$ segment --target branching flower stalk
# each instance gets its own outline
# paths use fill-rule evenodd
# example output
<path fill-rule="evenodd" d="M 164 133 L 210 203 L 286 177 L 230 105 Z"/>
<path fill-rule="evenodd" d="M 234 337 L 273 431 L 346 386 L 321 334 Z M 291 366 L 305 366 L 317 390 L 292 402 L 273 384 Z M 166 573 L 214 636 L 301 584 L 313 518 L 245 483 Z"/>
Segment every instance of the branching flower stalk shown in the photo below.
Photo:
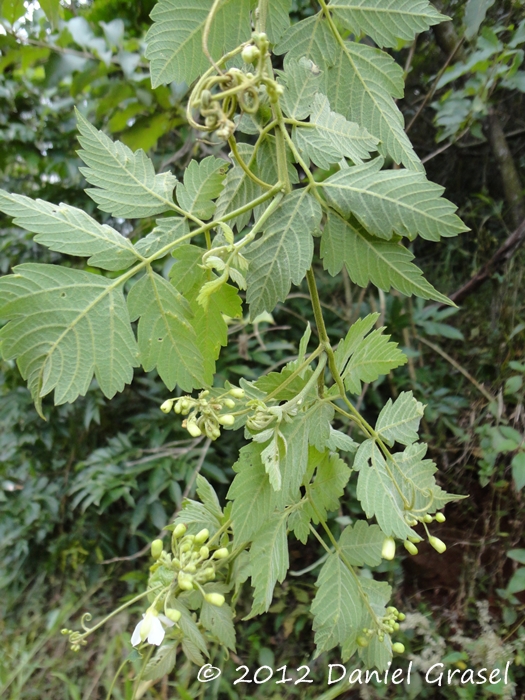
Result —
<path fill-rule="evenodd" d="M 110 398 L 132 380 L 134 366 L 157 372 L 168 393 L 160 408 L 193 436 L 219 440 L 225 431 L 243 429 L 246 442 L 234 466 L 225 509 L 211 485 L 201 474 L 196 479 L 197 500 L 186 499 L 172 524 L 170 547 L 154 540 L 147 590 L 110 614 L 106 620 L 147 596 L 149 604 L 133 632 L 133 645 L 149 648 L 137 680 L 154 680 L 173 666 L 180 650 L 198 666 L 218 649 L 235 651 L 235 617 L 242 587 L 249 575 L 254 596 L 248 618 L 268 612 L 276 585 L 286 580 L 289 536 L 305 544 L 312 535 L 328 553 L 320 568 L 311 608 L 317 656 L 340 645 L 345 662 L 356 653 L 364 665 L 384 671 L 403 645 L 391 640 L 404 616 L 389 604 L 391 588 L 359 571 L 395 557 L 397 539 L 415 557 L 422 531 L 439 554 L 447 548 L 426 526 L 444 521 L 443 507 L 458 496 L 447 494 L 436 484 L 435 468 L 417 434 L 424 407 L 409 391 L 387 401 L 372 425 L 354 405 L 363 388 L 405 363 L 407 358 L 378 324 L 379 313 L 358 319 L 336 346 L 328 335 L 317 284 L 314 238 L 320 236 L 319 253 L 327 273 L 336 276 L 344 266 L 353 284 L 449 303 L 424 277 L 401 240 L 419 236 L 435 242 L 466 230 L 440 188 L 427 180 L 422 165 L 403 129 L 403 120 L 395 101 L 402 96 L 403 71 L 386 52 L 345 37 L 368 33 L 378 47 L 393 47 L 445 19 L 426 0 L 413 4 L 392 0 L 379 27 L 372 7 L 319 3 L 318 13 L 293 25 L 286 18 L 288 5 L 214 0 L 208 13 L 170 0 L 158 0 L 146 40 L 153 86 L 184 82 L 191 87 L 186 106 L 187 123 L 225 157 L 210 156 L 189 164 L 180 183 L 171 173 L 157 173 L 147 155 L 112 141 L 78 113 L 83 172 L 98 208 L 116 217 L 157 221 L 149 235 L 127 238 L 79 210 L 0 191 L 0 209 L 52 251 L 85 258 L 100 274 L 60 265 L 23 264 L 0 280 L 1 347 L 5 359 L 16 360 L 43 418 L 43 398 L 53 392 L 57 405 L 84 395 L 95 376 L 103 393 Z M 313 345 L 308 323 L 294 361 L 260 379 L 218 386 L 214 365 L 228 337 L 227 320 L 247 315 L 251 322 L 270 312 L 306 279 L 318 341 Z M 336 536 L 331 514 L 338 511 L 351 477 L 364 514 Z M 90 629 L 82 619 L 83 632 L 64 631 L 76 651 L 104 621 Z M 359 428 L 359 444 L 340 429 L 350 422 Z M 168 279 L 159 272 L 166 257 L 174 257 Z M 195 12 L 191 31 L 184 19 L 187 12 Z M 384 168 L 388 158 L 400 167 Z M 285 59 L 274 68 L 275 55 Z"/>

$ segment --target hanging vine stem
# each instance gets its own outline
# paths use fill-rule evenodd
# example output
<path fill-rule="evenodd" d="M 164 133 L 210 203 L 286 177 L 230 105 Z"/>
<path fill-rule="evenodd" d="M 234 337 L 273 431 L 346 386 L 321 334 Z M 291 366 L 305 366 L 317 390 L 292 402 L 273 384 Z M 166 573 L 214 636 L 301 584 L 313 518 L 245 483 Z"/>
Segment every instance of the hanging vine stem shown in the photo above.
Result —
<path fill-rule="evenodd" d="M 205 55 L 215 69 L 218 74 L 223 75 L 223 72 L 211 55 L 208 48 L 208 41 L 212 22 L 222 0 L 215 0 L 209 12 L 204 26 L 202 38 L 202 48 Z"/>

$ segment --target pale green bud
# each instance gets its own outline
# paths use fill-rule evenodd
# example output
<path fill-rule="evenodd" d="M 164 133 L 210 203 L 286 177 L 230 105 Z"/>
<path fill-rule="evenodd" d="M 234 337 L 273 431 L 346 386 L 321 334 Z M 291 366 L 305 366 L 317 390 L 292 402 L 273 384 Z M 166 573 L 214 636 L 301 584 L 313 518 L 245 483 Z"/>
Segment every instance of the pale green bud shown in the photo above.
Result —
<path fill-rule="evenodd" d="M 204 596 L 206 601 L 212 605 L 217 607 L 221 607 L 225 602 L 225 598 L 222 594 L 216 593 L 209 593 Z"/>
<path fill-rule="evenodd" d="M 253 63 L 259 59 L 260 55 L 260 50 L 256 46 L 250 45 L 245 47 L 242 51 L 241 55 L 244 62 L 249 64 Z"/>
<path fill-rule="evenodd" d="M 392 537 L 388 537 L 384 539 L 381 555 L 384 559 L 393 560 L 395 556 L 396 547 L 394 539 Z"/>
<path fill-rule="evenodd" d="M 440 512 L 439 512 L 435 514 L 435 519 L 438 523 L 442 523 L 446 521 L 446 518 L 444 514 Z"/>
<path fill-rule="evenodd" d="M 245 392 L 242 388 L 234 387 L 229 390 L 229 394 L 235 398 L 239 399 L 243 399 L 245 396 Z"/>
<path fill-rule="evenodd" d="M 223 414 L 218 417 L 218 421 L 221 425 L 226 426 L 232 426 L 235 422 L 235 418 L 233 415 L 229 414 Z"/>
<path fill-rule="evenodd" d="M 368 647 L 370 642 L 367 638 L 362 636 L 358 636 L 356 640 L 357 645 L 360 647 L 364 648 Z"/>
<path fill-rule="evenodd" d="M 160 407 L 161 411 L 165 413 L 169 413 L 172 409 L 173 408 L 174 400 L 173 399 L 169 399 L 165 401 L 164 401 Z"/>
<path fill-rule="evenodd" d="M 441 554 L 445 552 L 446 551 L 446 547 L 445 543 L 438 538 L 433 536 L 429 536 L 429 542 L 432 547 L 439 553 Z"/>
<path fill-rule="evenodd" d="M 401 643 L 397 642 L 392 645 L 392 651 L 395 653 L 399 654 L 403 654 L 405 651 L 405 646 Z"/>
<path fill-rule="evenodd" d="M 178 583 L 179 587 L 183 590 L 187 590 L 188 591 L 193 589 L 193 576 L 180 571 L 178 575 Z"/>
<path fill-rule="evenodd" d="M 215 577 L 215 571 L 213 567 L 206 567 L 208 568 L 204 569 L 203 574 L 208 580 L 213 580 Z"/>
<path fill-rule="evenodd" d="M 429 514 L 425 514 L 425 515 L 423 518 L 424 522 L 427 523 L 432 523 L 433 521 L 433 517 Z"/>
<path fill-rule="evenodd" d="M 206 527 L 200 531 L 195 536 L 194 542 L 197 544 L 204 544 L 209 537 L 209 531 Z"/>
<path fill-rule="evenodd" d="M 209 556 L 209 548 L 206 546 L 200 547 L 199 554 L 202 559 L 207 559 Z"/>
<path fill-rule="evenodd" d="M 402 622 L 403 621 L 406 619 L 406 615 L 403 613 L 399 613 L 398 616 L 398 620 Z"/>
<path fill-rule="evenodd" d="M 213 557 L 217 559 L 223 559 L 228 557 L 229 556 L 229 552 L 227 548 L 223 547 L 218 549 L 213 553 Z"/>
<path fill-rule="evenodd" d="M 197 571 L 195 564 L 191 563 L 190 563 L 186 565 L 183 570 L 188 573 L 191 574 L 192 574 L 196 573 L 196 569 Z"/>
<path fill-rule="evenodd" d="M 166 617 L 173 622 L 176 623 L 180 620 L 181 616 L 181 612 L 179 610 L 171 608 L 167 608 L 165 611 Z"/>
<path fill-rule="evenodd" d="M 152 558 L 156 560 L 159 559 L 163 551 L 163 541 L 160 539 L 155 539 L 151 544 L 151 554 Z"/>
<path fill-rule="evenodd" d="M 416 546 L 411 542 L 407 540 L 403 543 L 406 550 L 412 555 L 416 555 L 418 554 L 418 550 Z"/>
<path fill-rule="evenodd" d="M 185 524 L 181 523 L 179 523 L 174 529 L 172 535 L 175 538 L 179 538 L 186 534 L 187 528 Z"/>
<path fill-rule="evenodd" d="M 225 407 L 229 409 L 231 409 L 235 407 L 235 401 L 229 398 L 225 398 L 223 402 Z"/>
<path fill-rule="evenodd" d="M 195 438 L 202 436 L 202 432 L 196 423 L 196 422 L 189 420 L 191 421 L 187 421 L 186 426 L 185 426 L 190 435 Z"/>

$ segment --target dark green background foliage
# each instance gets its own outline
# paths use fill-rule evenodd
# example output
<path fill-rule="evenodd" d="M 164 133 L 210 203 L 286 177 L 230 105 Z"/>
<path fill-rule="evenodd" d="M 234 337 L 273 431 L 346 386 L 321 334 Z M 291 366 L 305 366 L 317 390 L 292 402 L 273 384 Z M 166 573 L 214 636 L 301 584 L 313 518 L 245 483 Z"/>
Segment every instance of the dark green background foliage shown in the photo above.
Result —
<path fill-rule="evenodd" d="M 130 612 L 117 617 L 77 658 L 57 634 L 69 615 L 73 621 L 84 608 L 102 614 L 135 592 L 146 577 L 145 558 L 132 558 L 155 537 L 193 488 L 196 465 L 224 499 L 243 438 L 235 432 L 213 444 L 200 463 L 204 439 L 191 440 L 173 416 L 165 417 L 158 408 L 168 393 L 156 374 L 137 371 L 132 385 L 108 402 L 93 382 L 85 398 L 56 408 L 44 401 L 45 423 L 38 415 L 14 364 L 0 360 L 0 566 L 2 654 L 0 660 L 0 694 L 7 698 L 103 698 L 129 649 L 129 635 L 135 622 Z M 523 683 L 525 591 L 523 536 L 525 465 L 525 339 L 524 252 L 518 245 L 490 271 L 485 282 L 459 301 L 459 311 L 354 286 L 346 273 L 334 278 L 320 268 L 316 273 L 331 338 L 343 337 L 351 321 L 378 311 L 390 334 L 408 353 L 408 365 L 364 388 L 359 405 L 372 422 L 386 401 L 409 389 L 425 404 L 424 436 L 440 469 L 441 487 L 471 498 L 449 506 L 442 536 L 449 547 L 445 564 L 432 549 L 421 546 L 421 554 L 375 569 L 395 587 L 398 608 L 425 617 L 405 626 L 403 642 L 417 661 L 430 646 L 453 663 L 486 665 L 487 654 L 514 661 L 514 680 Z M 84 192 L 77 149 L 74 104 L 80 105 L 93 124 L 135 150 L 142 147 L 153 159 L 157 172 L 168 170 L 180 177 L 191 158 L 216 154 L 218 150 L 196 140 L 181 107 L 186 85 L 152 88 L 143 43 L 154 1 L 103 0 L 42 3 L 48 17 L 32 2 L 24 18 L 23 3 L 5 0 L 0 5 L 0 186 L 6 190 L 95 212 L 95 204 Z M 445 294 L 453 294 L 493 256 L 525 218 L 525 30 L 523 1 L 484 2 L 449 0 L 439 6 L 453 21 L 418 36 L 415 46 L 400 43 L 389 52 L 407 71 L 406 97 L 400 104 L 416 151 L 423 160 L 430 179 L 442 185 L 472 231 L 436 246 L 420 239 L 411 247 L 426 277 Z M 222 686 L 208 687 L 206 697 L 295 697 L 299 690 L 266 684 L 248 692 L 230 684 L 237 664 L 299 667 L 314 652 L 309 604 L 314 592 L 315 569 L 278 587 L 270 614 L 238 625 L 238 656 L 226 662 Z M 280 367 L 296 355 L 306 321 L 313 321 L 305 287 L 293 291 L 268 319 L 254 325 L 238 319 L 229 326 L 229 344 L 218 360 L 219 380 L 253 379 Z M 26 261 L 55 262 L 62 258 L 33 243 L 32 237 L 3 218 L 0 230 L 0 273 Z M 200 697 L 185 661 L 172 679 L 151 687 L 144 698 Z M 361 512 L 351 480 L 340 512 L 330 514 L 334 529 Z M 323 555 L 311 544 L 291 551 L 291 570 L 305 569 Z M 332 657 L 317 659 L 308 698 L 326 691 L 324 669 Z M 458 697 L 455 690 L 422 687 L 413 689 L 419 697 Z M 96 218 L 129 236 L 128 223 L 97 211 Z M 302 0 L 293 3 L 294 20 L 310 16 L 313 7 Z M 403 690 L 369 688 L 370 697 L 401 697 Z M 130 674 L 113 697 L 130 697 Z M 61 263 L 86 270 L 85 260 L 69 257 Z M 141 236 L 153 228 L 153 219 L 139 221 Z M 239 619 L 250 610 L 241 598 Z M 483 697 L 479 690 L 460 697 Z M 344 697 L 360 697 L 356 689 Z"/>

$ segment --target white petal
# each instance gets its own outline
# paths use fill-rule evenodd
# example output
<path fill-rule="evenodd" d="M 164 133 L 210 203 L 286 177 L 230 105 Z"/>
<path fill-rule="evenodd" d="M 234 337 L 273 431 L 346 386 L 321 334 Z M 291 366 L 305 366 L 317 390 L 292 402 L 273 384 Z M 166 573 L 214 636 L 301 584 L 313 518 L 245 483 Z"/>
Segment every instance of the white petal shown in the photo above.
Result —
<path fill-rule="evenodd" d="M 164 626 L 169 628 L 173 626 L 174 626 L 175 623 L 164 615 L 165 614 L 159 613 L 159 618 Z"/>
<path fill-rule="evenodd" d="M 131 638 L 131 642 L 132 646 L 136 646 L 141 643 L 141 639 L 140 630 L 142 623 L 142 619 L 136 626 L 134 630 L 133 634 Z"/>
<path fill-rule="evenodd" d="M 148 635 L 147 639 L 148 643 L 153 644 L 159 646 L 162 642 L 165 636 L 165 632 L 161 622 L 158 617 L 153 617 L 151 624 L 151 628 Z"/>

